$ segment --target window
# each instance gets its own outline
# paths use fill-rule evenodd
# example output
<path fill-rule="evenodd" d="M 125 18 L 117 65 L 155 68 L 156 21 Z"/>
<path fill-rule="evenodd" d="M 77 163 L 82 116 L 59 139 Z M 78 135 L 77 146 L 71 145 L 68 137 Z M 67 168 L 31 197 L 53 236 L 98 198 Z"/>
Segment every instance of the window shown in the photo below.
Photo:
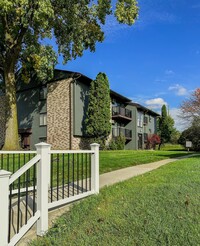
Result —
<path fill-rule="evenodd" d="M 40 126 L 46 126 L 47 124 L 47 113 L 41 113 L 40 116 Z"/>
<path fill-rule="evenodd" d="M 40 101 L 41 100 L 45 100 L 47 97 L 47 87 L 43 87 L 40 89 L 39 96 Z"/>
<path fill-rule="evenodd" d="M 137 123 L 138 127 L 143 127 L 143 116 L 142 112 L 138 112 L 138 119 Z"/>
<path fill-rule="evenodd" d="M 45 137 L 41 137 L 39 138 L 40 142 L 47 142 L 47 138 Z"/>
<path fill-rule="evenodd" d="M 145 125 L 148 124 L 148 117 L 145 116 L 144 119 L 144 123 Z"/>
<path fill-rule="evenodd" d="M 144 133 L 144 142 L 147 142 L 148 140 L 148 134 L 146 133 Z"/>

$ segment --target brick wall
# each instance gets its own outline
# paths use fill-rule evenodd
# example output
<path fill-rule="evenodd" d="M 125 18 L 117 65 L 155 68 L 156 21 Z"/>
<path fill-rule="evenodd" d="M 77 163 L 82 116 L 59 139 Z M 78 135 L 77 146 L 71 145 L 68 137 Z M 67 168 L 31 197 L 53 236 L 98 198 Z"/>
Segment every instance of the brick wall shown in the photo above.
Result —
<path fill-rule="evenodd" d="M 72 78 L 63 80 L 55 82 L 48 85 L 47 94 L 47 142 L 52 145 L 52 149 L 89 149 L 89 140 L 81 137 L 74 137 L 73 134 L 73 91 L 71 81 L 72 83 Z"/>
<path fill-rule="evenodd" d="M 0 149 L 1 147 L 4 143 L 5 133 L 5 126 L 6 122 L 5 117 L 5 96 L 0 96 Z"/>
<path fill-rule="evenodd" d="M 47 142 L 52 145 L 52 149 L 70 149 L 70 133 L 71 129 L 70 120 L 70 111 L 71 83 L 72 79 L 67 79 L 56 82 L 54 82 L 48 85 L 47 92 Z"/>

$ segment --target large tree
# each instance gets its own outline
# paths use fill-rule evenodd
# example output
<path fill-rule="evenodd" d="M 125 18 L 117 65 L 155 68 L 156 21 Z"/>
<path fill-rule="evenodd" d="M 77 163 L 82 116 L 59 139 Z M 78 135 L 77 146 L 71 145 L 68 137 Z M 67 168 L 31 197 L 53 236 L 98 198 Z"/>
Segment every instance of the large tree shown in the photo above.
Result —
<path fill-rule="evenodd" d="M 91 82 L 89 93 L 89 101 L 87 110 L 86 115 L 85 123 L 86 127 L 86 135 L 92 138 L 92 140 L 104 145 L 105 143 L 106 138 L 107 138 L 111 131 L 111 121 L 110 123 L 111 115 L 111 111 L 110 107 L 111 107 L 110 93 L 109 82 L 107 76 L 103 73 L 99 73 L 96 78 L 96 79 Z"/>
<path fill-rule="evenodd" d="M 188 121 L 193 122 L 196 117 L 200 117 L 200 88 L 197 88 L 191 95 L 187 100 L 183 101 L 183 102 L 180 107 L 181 113 L 182 111 L 181 118 L 182 118 Z"/>
<path fill-rule="evenodd" d="M 112 14 L 111 7 L 111 0 L 100 0 L 96 1 L 92 0 L 19 0 L 0 0 L 0 72 L 4 77 L 7 105 L 6 116 L 7 120 L 6 127 L 6 136 L 4 149 L 15 149 L 19 148 L 18 137 L 17 110 L 16 101 L 16 86 L 15 73 L 18 68 L 21 68 L 21 73 L 24 80 L 29 82 L 33 69 L 41 80 L 47 76 L 51 78 L 54 65 L 55 65 L 56 57 L 52 47 L 47 44 L 47 39 L 55 38 L 58 49 L 58 54 L 62 54 L 65 63 L 69 60 L 74 59 L 78 56 L 82 56 L 85 49 L 89 49 L 91 51 L 95 51 L 95 43 L 104 41 L 104 34 L 101 26 L 105 24 L 106 16 Z M 134 23 L 138 15 L 138 9 L 136 0 L 117 0 L 114 14 L 119 22 L 130 25 Z"/>

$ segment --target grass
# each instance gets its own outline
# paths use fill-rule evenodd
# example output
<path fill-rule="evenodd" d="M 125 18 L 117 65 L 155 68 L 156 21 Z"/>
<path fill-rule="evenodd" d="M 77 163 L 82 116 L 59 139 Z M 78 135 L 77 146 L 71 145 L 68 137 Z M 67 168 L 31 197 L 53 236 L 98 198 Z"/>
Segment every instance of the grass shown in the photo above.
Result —
<path fill-rule="evenodd" d="M 100 151 L 100 174 L 123 168 L 157 161 L 164 159 L 186 155 L 189 153 L 183 150 L 180 146 L 169 146 L 168 144 L 167 150 L 161 151 L 146 151 L 148 150 L 140 151 L 127 150 L 115 151 Z M 71 182 L 73 180 L 82 179 L 90 176 L 90 165 L 89 156 L 75 155 L 74 156 L 66 154 L 58 154 L 52 155 L 53 163 L 52 174 L 53 186 L 55 186 L 62 182 L 63 176 L 65 181 Z M 34 156 L 29 154 L 25 155 L 16 154 L 2 155 L 0 153 L 0 168 L 10 171 L 14 173 Z M 32 180 L 33 172 L 33 167 L 28 173 L 23 175 L 20 181 L 22 183 L 21 186 L 24 187 L 24 182 L 26 179 L 26 175 L 29 180 Z M 18 181 L 16 181 L 14 186 L 18 186 Z M 70 161 L 70 168 L 68 171 L 68 164 Z M 74 159 L 74 168 L 71 167 Z M 64 175 L 62 174 L 64 169 Z"/>
<path fill-rule="evenodd" d="M 158 150 L 153 151 L 149 150 L 141 150 L 137 151 L 132 150 L 128 150 L 106 151 L 100 151 L 100 173 L 104 173 L 123 168 L 137 165 L 142 164 L 159 161 L 165 159 L 178 157 L 182 156 L 193 153 L 191 152 L 184 151 L 184 150 L 180 151 L 181 149 L 176 147 L 176 150 L 170 150 L 170 147 L 168 147 L 168 150 L 162 150 L 158 151 Z"/>
<path fill-rule="evenodd" d="M 32 246 L 65 245 L 134 245 L 141 246 L 145 245 L 149 246 L 162 245 L 178 245 L 182 246 L 195 245 L 199 245 L 200 239 L 200 234 L 199 230 L 200 226 L 200 208 L 199 204 L 200 198 L 200 157 L 195 157 L 187 159 L 181 160 L 162 167 L 156 170 L 115 185 L 102 189 L 99 195 L 91 197 L 74 205 L 69 212 L 60 217 L 55 224 L 49 231 L 46 236 L 31 243 Z"/>

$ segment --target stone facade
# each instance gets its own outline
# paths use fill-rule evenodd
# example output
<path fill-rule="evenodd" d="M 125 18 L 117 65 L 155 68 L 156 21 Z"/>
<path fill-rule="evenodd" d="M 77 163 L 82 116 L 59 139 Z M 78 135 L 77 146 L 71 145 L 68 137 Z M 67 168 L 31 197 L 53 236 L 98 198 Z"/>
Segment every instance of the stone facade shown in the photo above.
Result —
<path fill-rule="evenodd" d="M 5 135 L 6 120 L 5 113 L 6 113 L 5 108 L 5 96 L 0 96 L 0 150 L 1 148 L 2 147 L 4 143 Z"/>
<path fill-rule="evenodd" d="M 73 150 L 84 149 L 90 149 L 90 144 L 91 142 L 89 138 L 77 137 L 72 136 L 72 148 Z"/>
<path fill-rule="evenodd" d="M 66 79 L 59 81 L 48 84 L 47 93 L 47 142 L 52 145 L 52 149 L 71 149 L 71 133 L 70 135 L 71 129 L 71 109 L 70 111 L 71 105 L 71 85 L 72 79 Z"/>
<path fill-rule="evenodd" d="M 81 137 L 77 137 L 73 135 L 73 113 L 74 115 L 73 106 L 73 88 L 72 84 L 73 78 L 54 82 L 48 85 L 47 94 L 47 142 L 52 145 L 52 149 L 74 149 L 72 150 L 81 149 L 86 149 L 90 148 L 90 140 L 86 138 Z"/>

